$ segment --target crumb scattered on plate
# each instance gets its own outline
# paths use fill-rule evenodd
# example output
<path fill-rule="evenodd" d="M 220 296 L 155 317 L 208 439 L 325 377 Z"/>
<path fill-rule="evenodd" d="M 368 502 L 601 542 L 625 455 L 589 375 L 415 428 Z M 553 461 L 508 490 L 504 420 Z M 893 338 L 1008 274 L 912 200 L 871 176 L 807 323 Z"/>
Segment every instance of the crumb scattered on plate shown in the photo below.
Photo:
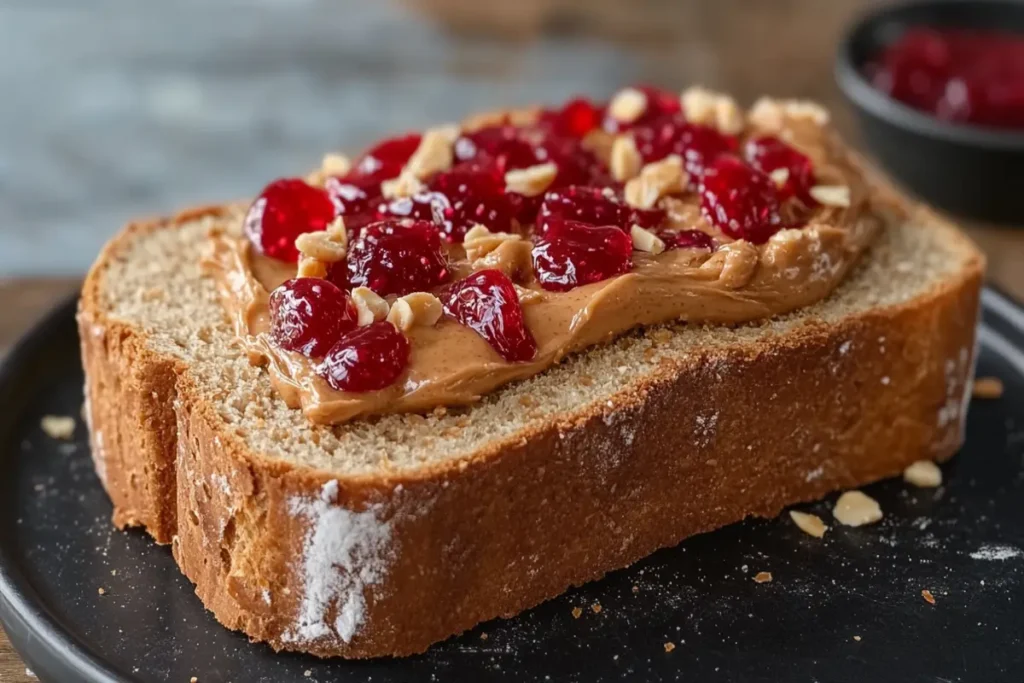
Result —
<path fill-rule="evenodd" d="M 602 611 L 602 607 L 599 602 L 595 602 L 591 607 L 591 610 L 596 614 L 600 613 Z"/>
<path fill-rule="evenodd" d="M 68 416 L 46 415 L 40 420 L 40 425 L 44 432 L 50 437 L 54 439 L 65 440 L 70 440 L 73 436 L 76 424 L 75 418 Z"/>
<path fill-rule="evenodd" d="M 844 492 L 837 501 L 833 511 L 834 518 L 843 525 L 857 527 L 877 522 L 882 519 L 883 513 L 877 501 L 858 490 Z"/>
<path fill-rule="evenodd" d="M 666 653 L 672 652 L 675 648 L 675 644 L 669 641 L 664 644 L 664 649 Z"/>
<path fill-rule="evenodd" d="M 860 642 L 862 639 L 860 635 L 854 635 L 853 638 L 855 641 Z"/>
<path fill-rule="evenodd" d="M 771 573 L 766 571 L 761 571 L 756 574 L 753 578 L 754 582 L 760 584 L 770 582 L 774 579 Z"/>
<path fill-rule="evenodd" d="M 1004 389 L 1003 381 L 996 377 L 981 377 L 975 379 L 972 394 L 974 398 L 985 399 L 998 399 L 1003 395 Z"/>
<path fill-rule="evenodd" d="M 98 589 L 98 594 L 102 596 L 106 594 L 105 588 L 101 587 L 99 588 Z"/>
<path fill-rule="evenodd" d="M 934 462 L 926 460 L 921 460 L 913 463 L 904 470 L 903 477 L 906 482 L 915 486 L 923 488 L 935 488 L 942 484 L 942 471 Z"/>
<path fill-rule="evenodd" d="M 936 604 L 936 600 L 932 594 L 928 589 L 924 589 L 920 592 L 925 601 L 932 605 Z"/>
<path fill-rule="evenodd" d="M 572 610 L 572 614 L 573 618 L 578 619 L 582 614 L 582 609 L 579 607 L 574 607 Z"/>
<path fill-rule="evenodd" d="M 823 522 L 820 517 L 816 515 L 795 510 L 790 510 L 789 513 L 791 518 L 798 528 L 807 534 L 817 538 L 822 538 L 827 530 L 827 526 Z"/>

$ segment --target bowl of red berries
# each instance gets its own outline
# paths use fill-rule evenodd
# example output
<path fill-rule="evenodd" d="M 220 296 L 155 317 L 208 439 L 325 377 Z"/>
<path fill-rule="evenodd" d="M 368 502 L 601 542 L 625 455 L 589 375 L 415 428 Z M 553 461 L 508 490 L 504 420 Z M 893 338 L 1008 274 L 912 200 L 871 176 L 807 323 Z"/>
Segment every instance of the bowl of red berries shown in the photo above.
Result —
<path fill-rule="evenodd" d="M 840 46 L 835 72 L 839 84 L 856 109 L 866 143 L 885 168 L 900 182 L 935 206 L 970 218 L 1005 223 L 1024 224 L 1024 3 L 1011 0 L 936 0 L 884 7 L 867 15 L 854 25 Z"/>

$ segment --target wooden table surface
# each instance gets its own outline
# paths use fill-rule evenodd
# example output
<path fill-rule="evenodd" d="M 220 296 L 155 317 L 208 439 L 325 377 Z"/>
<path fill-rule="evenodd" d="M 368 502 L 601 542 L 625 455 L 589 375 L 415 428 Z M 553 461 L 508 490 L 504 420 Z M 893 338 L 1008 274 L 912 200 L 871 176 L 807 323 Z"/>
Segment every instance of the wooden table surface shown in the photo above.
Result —
<path fill-rule="evenodd" d="M 560 35 L 587 36 L 623 53 L 640 66 L 642 79 L 657 82 L 693 81 L 706 83 L 732 91 L 748 101 L 761 92 L 806 96 L 825 102 L 833 111 L 838 126 L 852 141 L 857 139 L 849 113 L 831 81 L 831 55 L 843 25 L 866 3 L 858 0 L 779 0 L 770 4 L 748 0 L 719 0 L 714 3 L 671 3 L 658 0 L 631 1 L 601 0 L 581 4 L 570 0 L 522 0 L 516 3 L 483 3 L 464 0 L 406 0 L 407 21 L 430 21 L 440 27 L 437 39 L 470 50 L 481 35 L 522 55 L 523 43 L 558 44 Z M 52 304 L 75 291 L 79 278 L 0 279 L 0 355 Z M 1024 301 L 1024 230 L 977 225 L 964 226 L 989 257 L 989 279 Z M 0 631 L 0 683 L 27 683 L 33 680 Z M 475 68 L 494 80 L 523 79 L 515 64 L 477 64 L 471 67 L 461 62 L 450 68 L 472 74 Z M 402 73 L 381 73 L 382 88 L 402 78 Z M 755 61 L 748 58 L 752 53 L 763 56 Z M 609 80 L 623 78 L 622 74 L 611 74 Z"/>

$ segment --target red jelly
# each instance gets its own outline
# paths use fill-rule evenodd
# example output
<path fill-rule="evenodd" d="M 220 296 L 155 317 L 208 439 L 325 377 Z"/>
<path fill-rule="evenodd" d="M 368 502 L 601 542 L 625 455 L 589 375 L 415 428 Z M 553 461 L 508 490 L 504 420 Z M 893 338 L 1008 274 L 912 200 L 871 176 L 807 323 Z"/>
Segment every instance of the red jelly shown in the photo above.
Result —
<path fill-rule="evenodd" d="M 309 185 L 300 179 L 279 179 L 268 185 L 249 208 L 244 220 L 244 233 L 262 254 L 287 262 L 298 262 L 298 252 L 294 245 L 295 239 L 303 233 L 324 230 L 336 216 L 336 207 L 326 191 Z"/>
<path fill-rule="evenodd" d="M 337 283 L 347 287 L 366 286 L 381 296 L 402 295 L 418 291 L 428 291 L 450 280 L 449 266 L 438 230 L 433 224 L 423 221 L 415 221 L 405 225 L 396 221 L 383 221 L 366 226 L 348 250 L 346 268 L 344 274 L 335 267 L 329 277 Z"/>
<path fill-rule="evenodd" d="M 541 112 L 538 123 L 540 127 L 558 136 L 581 138 L 599 127 L 604 114 L 603 108 L 596 105 L 583 97 L 576 97 L 567 101 L 561 109 L 546 109 Z"/>
<path fill-rule="evenodd" d="M 350 392 L 365 392 L 383 389 L 392 384 L 401 376 L 409 363 L 410 347 L 408 340 L 389 322 L 381 321 L 357 328 L 342 335 L 330 349 L 316 371 L 334 390 Z"/>
<path fill-rule="evenodd" d="M 744 239 L 756 244 L 764 243 L 783 226 L 779 211 L 779 196 L 774 184 L 767 175 L 732 156 L 721 156 L 706 169 L 700 185 L 701 207 L 703 215 L 728 235 L 736 239 Z"/>
<path fill-rule="evenodd" d="M 472 329 L 487 341 L 507 362 L 530 361 L 536 354 L 537 348 L 536 343 L 526 326 L 524 314 L 512 281 L 499 270 L 481 270 L 451 285 L 442 295 L 445 313 L 460 323 Z"/>
<path fill-rule="evenodd" d="M 278 287 L 269 296 L 269 306 L 271 321 L 271 336 L 274 342 L 283 349 L 298 352 L 309 357 L 321 357 L 329 350 L 342 334 L 357 326 L 357 311 L 347 293 L 332 283 L 318 278 L 296 278 L 287 281 Z"/>
<path fill-rule="evenodd" d="M 429 183 L 428 188 L 436 194 L 431 204 L 433 218 L 450 240 L 460 242 L 468 230 L 477 223 L 483 224 L 494 232 L 509 232 L 518 207 L 511 202 L 505 192 L 503 175 L 492 172 L 478 164 L 470 162 L 437 174 Z"/>
<path fill-rule="evenodd" d="M 349 175 L 352 179 L 357 177 L 372 180 L 378 184 L 384 180 L 396 177 L 419 146 L 422 136 L 416 132 L 408 135 L 387 139 L 374 146 L 356 161 L 353 171 Z"/>
<path fill-rule="evenodd" d="M 680 156 L 683 160 L 684 168 L 693 176 L 699 177 L 703 172 L 705 167 L 718 157 L 735 151 L 737 146 L 735 139 L 725 135 L 711 127 L 687 122 L 681 115 L 662 117 L 634 129 L 633 134 L 637 148 L 644 163 L 657 161 L 673 154 Z"/>
<path fill-rule="evenodd" d="M 487 127 L 459 136 L 454 147 L 455 158 L 459 161 L 468 161 L 476 159 L 488 159 L 502 176 L 507 170 L 528 167 L 538 163 L 537 155 L 532 145 L 522 138 L 519 128 L 509 125 Z"/>
<path fill-rule="evenodd" d="M 682 108 L 679 94 L 648 86 L 633 86 L 646 96 L 646 106 L 642 114 L 632 122 L 621 122 L 606 114 L 603 124 L 605 130 L 610 133 L 614 133 L 649 124 L 664 117 L 679 114 Z"/>
<path fill-rule="evenodd" d="M 379 183 L 357 177 L 341 178 L 330 177 L 325 182 L 325 188 L 335 205 L 338 214 L 344 217 L 346 228 L 352 232 L 356 232 L 368 223 L 378 220 L 376 209 L 381 200 L 379 188 Z"/>
<path fill-rule="evenodd" d="M 887 48 L 869 68 L 869 76 L 876 86 L 896 99 L 942 120 L 1011 128 L 1024 127 L 1024 36 L 996 31 L 929 28 L 920 27 L 907 30 L 901 38 Z"/>
<path fill-rule="evenodd" d="M 666 211 L 659 209 L 634 209 L 625 204 L 620 195 L 610 188 L 586 186 L 570 186 L 546 193 L 538 217 L 540 233 L 545 231 L 548 223 L 555 219 L 567 219 L 591 225 L 613 225 L 627 230 L 634 223 L 646 228 L 656 228 L 666 219 Z"/>
<path fill-rule="evenodd" d="M 549 221 L 547 229 L 536 242 L 532 252 L 534 268 L 539 282 L 544 289 L 555 291 L 567 291 L 577 287 L 606 279 L 630 271 L 632 264 L 632 240 L 626 232 L 616 226 L 594 226 L 573 220 L 558 219 Z"/>
<path fill-rule="evenodd" d="M 785 169 L 787 176 L 786 182 L 779 189 L 780 200 L 796 197 L 806 204 L 812 206 L 818 203 L 810 196 L 810 190 L 816 183 L 812 161 L 805 155 L 773 136 L 765 136 L 748 140 L 744 149 L 745 158 L 751 166 L 767 174 L 780 169 Z"/>
<path fill-rule="evenodd" d="M 691 230 L 675 231 L 663 230 L 656 233 L 661 240 L 665 243 L 666 250 L 691 248 L 692 249 L 713 250 L 715 245 L 713 238 L 708 234 L 698 230 Z"/>

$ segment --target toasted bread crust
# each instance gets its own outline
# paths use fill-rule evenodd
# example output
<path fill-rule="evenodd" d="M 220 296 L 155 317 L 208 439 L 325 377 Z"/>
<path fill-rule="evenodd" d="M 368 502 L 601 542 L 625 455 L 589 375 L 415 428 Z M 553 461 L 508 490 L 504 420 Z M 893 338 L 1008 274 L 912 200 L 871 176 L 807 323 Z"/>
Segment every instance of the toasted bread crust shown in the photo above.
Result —
<path fill-rule="evenodd" d="M 586 413 L 552 418 L 527 433 L 495 442 L 472 457 L 405 473 L 344 478 L 251 453 L 202 397 L 186 367 L 147 348 L 144 332 L 107 317 L 102 304 L 100 271 L 125 243 L 151 230 L 168 229 L 215 207 L 160 221 L 135 224 L 107 247 L 85 283 L 79 314 L 94 455 L 115 508 L 117 526 L 143 526 L 160 543 L 173 542 L 173 555 L 217 620 L 273 647 L 353 658 L 412 654 L 490 618 L 511 615 L 688 537 L 755 515 L 774 516 L 786 506 L 897 474 L 916 459 L 948 459 L 962 443 L 963 408 L 940 413 L 952 401 L 959 406 L 970 381 L 983 263 L 977 254 L 960 273 L 905 304 L 867 311 L 833 323 L 811 322 L 768 343 L 719 348 L 663 365 L 655 376 Z M 356 510 L 380 505 L 390 522 L 394 552 L 386 582 L 368 588 L 366 618 L 350 642 L 334 637 L 298 642 L 290 635 L 305 586 L 300 567 L 306 523 L 288 508 L 296 496 L 315 499 L 326 482 L 339 478 L 338 506 Z"/>

